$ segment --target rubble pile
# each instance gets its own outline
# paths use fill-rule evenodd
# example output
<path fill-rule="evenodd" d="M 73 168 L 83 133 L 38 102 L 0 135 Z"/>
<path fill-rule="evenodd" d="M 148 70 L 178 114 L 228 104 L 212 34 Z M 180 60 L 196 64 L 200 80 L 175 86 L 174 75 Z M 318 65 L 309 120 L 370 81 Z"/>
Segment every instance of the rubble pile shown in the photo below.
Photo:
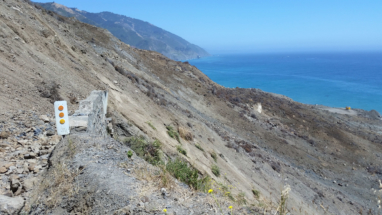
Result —
<path fill-rule="evenodd" d="M 28 197 L 28 193 L 35 188 L 39 184 L 37 178 L 38 174 L 42 173 L 48 166 L 48 158 L 57 143 L 61 140 L 61 136 L 55 135 L 55 120 L 53 115 L 38 115 L 33 111 L 26 111 L 20 110 L 18 111 L 3 113 L 0 116 L 0 205 L 1 207 L 0 212 L 6 212 L 11 213 L 20 209 L 23 205 L 24 199 Z M 11 197 L 14 201 L 8 201 Z"/>

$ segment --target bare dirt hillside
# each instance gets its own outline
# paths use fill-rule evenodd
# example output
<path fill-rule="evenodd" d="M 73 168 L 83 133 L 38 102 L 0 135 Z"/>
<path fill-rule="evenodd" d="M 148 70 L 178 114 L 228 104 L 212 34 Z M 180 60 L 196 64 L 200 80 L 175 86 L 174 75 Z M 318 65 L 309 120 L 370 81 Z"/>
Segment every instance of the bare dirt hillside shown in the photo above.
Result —
<path fill-rule="evenodd" d="M 280 192 L 290 185 L 287 209 L 292 214 L 378 214 L 378 199 L 382 195 L 379 182 L 382 178 L 382 121 L 378 113 L 359 110 L 351 114 L 331 112 L 323 108 L 299 103 L 282 96 L 264 92 L 258 89 L 225 88 L 215 83 L 195 67 L 186 63 L 173 61 L 155 52 L 136 49 L 119 41 L 106 30 L 49 12 L 28 2 L 20 0 L 1 0 L 0 5 L 0 112 L 2 119 L 0 126 L 2 148 L 0 158 L 6 173 L 0 173 L 3 183 L 0 195 L 20 195 L 29 198 L 26 190 L 12 192 L 8 175 L 17 174 L 6 162 L 23 162 L 26 158 L 22 155 L 10 157 L 6 156 L 20 140 L 30 141 L 27 136 L 13 135 L 14 127 L 20 125 L 18 118 L 29 117 L 21 113 L 31 111 L 36 115 L 53 115 L 53 101 L 63 99 L 69 102 L 71 113 L 78 108 L 76 101 L 83 99 L 93 90 L 109 90 L 108 117 L 112 118 L 114 137 L 119 143 L 142 132 L 150 141 L 159 140 L 162 144 L 162 151 L 166 162 L 179 156 L 198 170 L 199 177 L 208 176 L 228 189 L 230 194 L 220 198 L 235 199 L 235 207 L 261 208 L 265 211 L 280 211 Z M 170 136 L 170 125 L 179 136 L 179 140 Z M 130 132 L 129 125 L 136 127 L 138 132 Z M 35 128 L 35 124 L 25 124 L 26 133 L 28 126 Z M 12 117 L 19 109 L 20 117 Z"/>

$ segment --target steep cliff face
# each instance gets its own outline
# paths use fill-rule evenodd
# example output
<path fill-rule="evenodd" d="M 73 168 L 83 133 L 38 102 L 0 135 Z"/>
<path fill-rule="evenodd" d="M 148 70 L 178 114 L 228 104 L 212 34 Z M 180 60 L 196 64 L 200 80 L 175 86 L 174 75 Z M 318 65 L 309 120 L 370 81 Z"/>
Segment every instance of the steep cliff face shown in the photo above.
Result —
<path fill-rule="evenodd" d="M 30 151 L 44 147 L 32 134 L 38 123 L 24 123 L 14 111 L 33 111 L 32 115 L 47 114 L 53 115 L 53 100 L 68 100 L 71 113 L 78 108 L 76 101 L 86 98 L 92 90 L 107 90 L 109 94 L 108 117 L 112 118 L 113 131 L 119 148 L 126 138 L 144 136 L 151 142 L 159 139 L 164 162 L 180 157 L 196 168 L 200 178 L 209 176 L 224 189 L 232 187 L 228 192 L 237 200 L 235 204 L 242 206 L 246 198 L 249 211 L 278 210 L 281 191 L 288 184 L 291 189 L 287 203 L 288 210 L 294 213 L 322 214 L 326 212 L 336 214 L 355 214 L 361 211 L 375 211 L 380 188 L 378 181 L 382 177 L 381 120 L 372 113 L 357 109 L 353 115 L 333 113 L 319 107 L 298 103 L 286 98 L 256 89 L 227 89 L 215 83 L 195 67 L 186 63 L 176 62 L 154 51 L 136 49 L 122 42 L 106 30 L 70 18 L 64 17 L 25 1 L 5 0 L 0 2 L 0 65 L 0 128 L 2 145 L 0 159 L 11 159 L 14 163 L 23 161 L 24 155 L 14 153 L 20 146 L 19 140 L 37 146 L 25 148 Z M 8 181 L 9 175 L 21 175 L 23 171 L 1 164 L 2 171 L 1 194 L 13 193 Z M 213 200 L 199 202 L 205 208 L 218 207 Z M 30 199 L 30 190 L 16 190 L 17 194 Z M 25 129 L 26 135 L 22 135 L 14 130 L 18 125 Z M 54 205 L 69 213 L 70 207 Z M 144 190 L 147 196 L 159 190 Z M 94 149 L 100 150 L 108 145 L 96 145 Z M 66 141 L 62 142 L 65 151 L 70 144 Z M 229 201 L 230 197 L 222 193 L 221 198 Z M 102 156 L 110 156 L 103 153 L 96 158 L 102 162 Z M 110 164 L 109 168 L 119 168 L 116 163 Z M 81 204 L 87 201 L 85 193 Z M 97 167 L 92 164 L 91 169 L 96 171 Z M 84 145 L 85 139 L 77 138 Z M 38 205 L 44 202 L 33 202 Z M 79 158 L 74 154 L 74 160 Z M 179 134 L 179 141 L 175 137 Z"/>
<path fill-rule="evenodd" d="M 113 35 L 125 43 L 140 49 L 150 50 L 158 52 L 174 60 L 184 60 L 208 56 L 209 54 L 199 46 L 192 44 L 180 37 L 176 35 L 142 20 L 132 18 L 116 14 L 110 12 L 92 13 L 72 8 L 68 8 L 62 5 L 55 3 L 40 3 L 41 6 L 48 10 L 50 10 L 67 17 L 74 17 L 83 22 L 109 30 Z"/>

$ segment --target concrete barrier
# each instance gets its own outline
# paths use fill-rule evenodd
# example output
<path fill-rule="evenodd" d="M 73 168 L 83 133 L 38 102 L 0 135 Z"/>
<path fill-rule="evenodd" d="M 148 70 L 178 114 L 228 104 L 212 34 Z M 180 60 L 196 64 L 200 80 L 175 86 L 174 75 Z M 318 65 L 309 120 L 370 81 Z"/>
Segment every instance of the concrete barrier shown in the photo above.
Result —
<path fill-rule="evenodd" d="M 69 117 L 70 125 L 71 129 L 83 128 L 79 130 L 85 130 L 86 127 L 86 132 L 93 135 L 102 136 L 107 136 L 106 128 L 107 124 L 105 114 L 107 113 L 108 95 L 108 91 L 92 91 L 90 95 L 84 100 L 80 101 L 79 105 L 79 109 L 75 111 L 73 115 Z"/>

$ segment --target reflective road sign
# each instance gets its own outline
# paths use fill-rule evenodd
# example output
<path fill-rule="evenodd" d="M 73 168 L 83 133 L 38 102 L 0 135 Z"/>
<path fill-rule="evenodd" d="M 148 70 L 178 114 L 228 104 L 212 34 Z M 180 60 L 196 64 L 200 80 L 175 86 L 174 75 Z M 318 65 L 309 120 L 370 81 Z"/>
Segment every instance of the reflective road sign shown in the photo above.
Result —
<path fill-rule="evenodd" d="M 58 135 L 66 135 L 70 133 L 69 124 L 68 111 L 67 106 L 67 102 L 65 101 L 56 101 L 54 104 L 55 112 L 56 126 Z"/>

